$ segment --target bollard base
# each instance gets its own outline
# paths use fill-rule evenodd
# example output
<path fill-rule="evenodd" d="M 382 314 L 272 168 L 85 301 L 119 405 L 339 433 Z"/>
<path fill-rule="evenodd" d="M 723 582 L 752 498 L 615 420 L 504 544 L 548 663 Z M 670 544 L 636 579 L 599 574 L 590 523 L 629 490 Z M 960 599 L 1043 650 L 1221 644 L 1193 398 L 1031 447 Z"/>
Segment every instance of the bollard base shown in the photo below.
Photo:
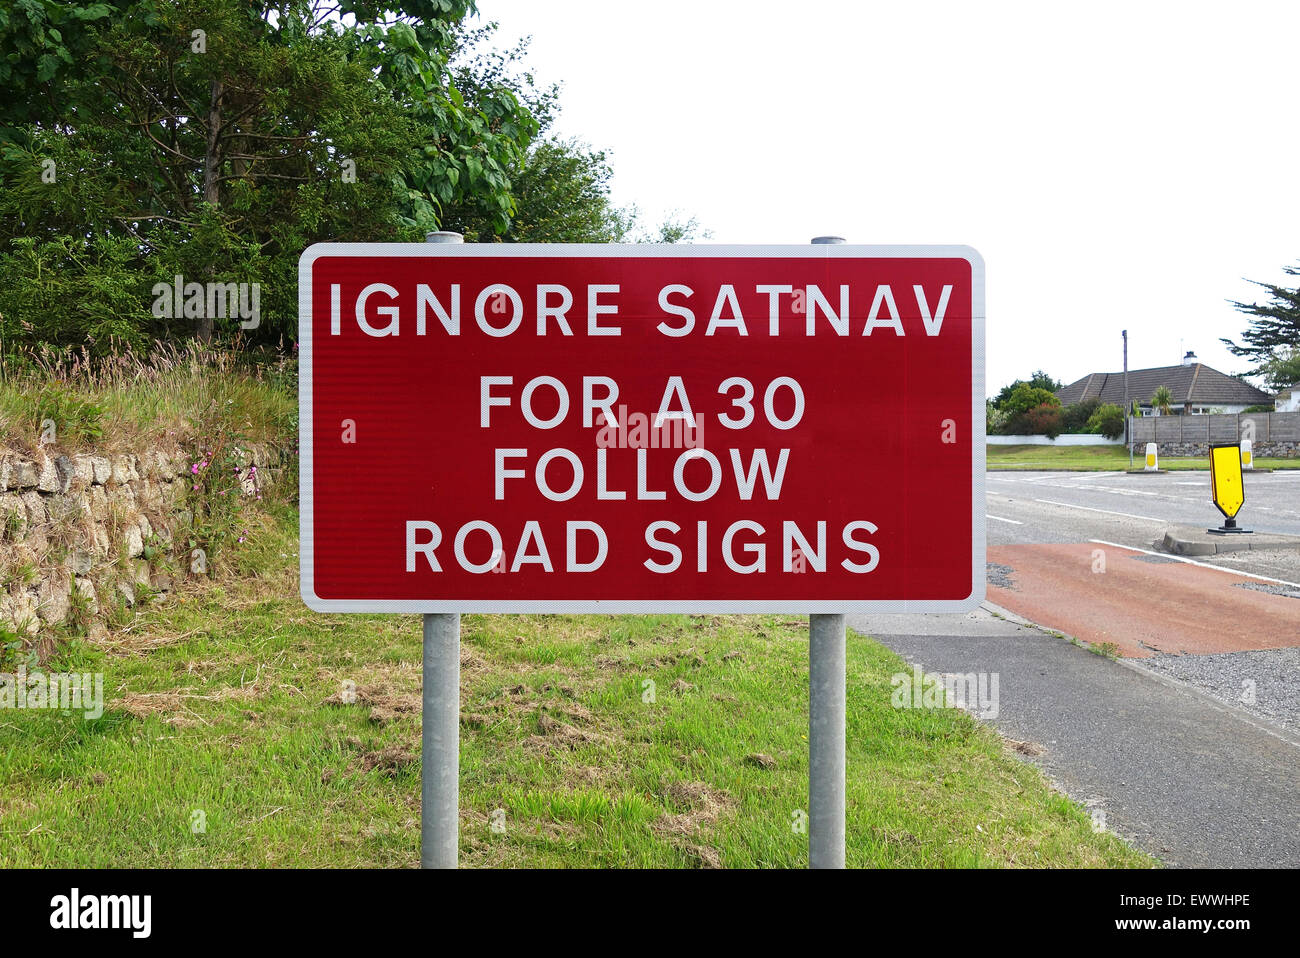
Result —
<path fill-rule="evenodd" d="M 1207 533 L 1218 535 L 1241 534 L 1251 534 L 1252 530 L 1245 529 L 1237 526 L 1234 518 L 1226 518 L 1223 526 L 1216 528 L 1211 528 L 1207 529 Z"/>

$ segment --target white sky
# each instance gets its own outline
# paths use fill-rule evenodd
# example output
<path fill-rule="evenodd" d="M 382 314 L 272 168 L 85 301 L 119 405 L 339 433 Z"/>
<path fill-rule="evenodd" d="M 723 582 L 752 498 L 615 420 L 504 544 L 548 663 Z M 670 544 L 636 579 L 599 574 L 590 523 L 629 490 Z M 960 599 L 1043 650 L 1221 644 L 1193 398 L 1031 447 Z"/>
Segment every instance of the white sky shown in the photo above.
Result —
<path fill-rule="evenodd" d="M 558 134 L 578 136 L 611 153 L 616 203 L 639 206 L 650 223 L 675 210 L 696 217 L 718 243 L 804 243 L 817 234 L 837 234 L 857 243 L 963 243 L 981 251 L 987 267 L 987 375 L 990 392 L 1040 367 L 1062 381 L 1121 368 L 1121 328 L 1130 330 L 1130 369 L 1175 364 L 1187 349 L 1225 373 L 1247 369 L 1217 341 L 1222 335 L 1238 339 L 1247 321 L 1225 301 L 1263 299 L 1244 278 L 1290 285 L 1280 267 L 1300 261 L 1300 126 L 1296 115 L 1300 2 L 1093 2 L 1087 5 L 1038 2 L 944 2 L 937 0 L 759 2 L 571 0 L 478 0 L 482 18 L 501 22 L 500 47 L 531 34 L 530 64 L 539 81 L 563 83 Z"/>

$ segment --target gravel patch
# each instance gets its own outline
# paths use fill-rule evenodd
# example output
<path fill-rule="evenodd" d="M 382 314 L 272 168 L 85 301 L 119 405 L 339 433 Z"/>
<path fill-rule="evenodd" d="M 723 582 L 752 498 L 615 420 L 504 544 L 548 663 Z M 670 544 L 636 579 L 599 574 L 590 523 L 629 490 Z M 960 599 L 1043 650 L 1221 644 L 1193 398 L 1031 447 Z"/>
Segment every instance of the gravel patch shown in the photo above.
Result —
<path fill-rule="evenodd" d="M 999 588 L 1012 589 L 1016 588 L 1011 578 L 1014 571 L 1011 566 L 989 562 L 986 565 L 986 579 L 988 584 Z"/>
<path fill-rule="evenodd" d="M 1224 702 L 1238 707 L 1295 732 L 1300 732 L 1300 648 L 1277 649 L 1200 655 L 1160 654 L 1141 661 L 1141 665 L 1197 687 Z"/>
<path fill-rule="evenodd" d="M 1254 591 L 1300 599 L 1300 590 L 1278 584 L 1256 582 L 1235 583 L 1235 587 Z"/>

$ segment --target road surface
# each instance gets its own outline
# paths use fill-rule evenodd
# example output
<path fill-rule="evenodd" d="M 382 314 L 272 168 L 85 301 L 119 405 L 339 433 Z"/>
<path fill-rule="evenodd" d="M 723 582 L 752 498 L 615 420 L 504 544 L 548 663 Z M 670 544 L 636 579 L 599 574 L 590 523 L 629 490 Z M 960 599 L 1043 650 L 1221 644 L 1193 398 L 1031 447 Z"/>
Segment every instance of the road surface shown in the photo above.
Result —
<path fill-rule="evenodd" d="M 987 474 L 990 608 L 968 615 L 850 616 L 849 627 L 878 638 L 929 673 L 998 674 L 999 701 L 992 722 L 1075 798 L 1091 807 L 1098 820 L 1173 867 L 1300 867 L 1300 550 L 1235 553 L 1187 562 L 1162 555 L 1153 547 L 1170 525 L 1218 525 L 1218 514 L 1208 502 L 1208 473 L 1173 473 L 1162 476 L 1086 473 L 994 473 Z M 1248 475 L 1242 524 L 1262 531 L 1300 535 L 1300 474 Z M 1117 660 L 1097 655 L 1056 632 L 1118 654 Z"/>

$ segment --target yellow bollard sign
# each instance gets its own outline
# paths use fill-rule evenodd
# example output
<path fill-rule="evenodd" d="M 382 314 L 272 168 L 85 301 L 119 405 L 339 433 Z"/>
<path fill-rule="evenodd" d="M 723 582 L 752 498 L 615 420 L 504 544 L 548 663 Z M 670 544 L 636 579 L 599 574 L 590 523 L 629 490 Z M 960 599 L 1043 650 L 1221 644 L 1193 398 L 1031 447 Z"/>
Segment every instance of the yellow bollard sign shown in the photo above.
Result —
<path fill-rule="evenodd" d="M 1212 501 L 1229 521 L 1234 518 L 1244 503 L 1245 499 L 1242 471 L 1241 450 L 1239 444 L 1227 444 L 1210 447 L 1210 462 L 1212 486 Z"/>

